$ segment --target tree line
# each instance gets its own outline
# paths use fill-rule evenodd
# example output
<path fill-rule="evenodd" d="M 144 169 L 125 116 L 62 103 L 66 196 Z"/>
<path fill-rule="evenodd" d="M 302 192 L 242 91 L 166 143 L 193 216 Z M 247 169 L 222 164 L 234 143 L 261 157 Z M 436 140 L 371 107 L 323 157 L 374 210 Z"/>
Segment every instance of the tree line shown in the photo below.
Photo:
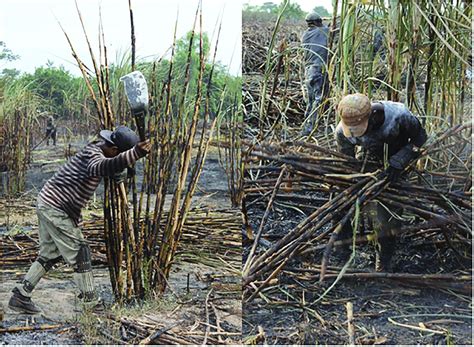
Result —
<path fill-rule="evenodd" d="M 53 115 L 58 122 L 78 127 L 86 126 L 93 129 L 83 129 L 79 131 L 96 131 L 99 125 L 93 103 L 88 92 L 83 78 L 74 75 L 63 67 L 49 61 L 43 66 L 37 67 L 33 73 L 22 72 L 16 69 L 10 69 L 4 68 L 0 73 L 0 104 L 6 103 L 8 99 L 15 98 L 15 94 L 6 91 L 14 85 L 22 86 L 21 90 L 25 90 L 34 95 L 36 114 L 34 115 L 39 123 L 43 124 L 49 116 Z M 228 94 L 240 98 L 241 92 L 241 77 L 229 74 L 228 69 L 223 63 L 217 63 L 214 68 L 210 93 L 210 110 L 211 116 L 217 109 L 221 101 L 222 89 L 227 88 Z M 176 41 L 176 50 L 174 60 L 174 76 L 184 76 L 185 62 L 187 58 L 191 32 Z M 146 74 L 153 69 L 157 78 L 157 84 L 166 79 L 170 62 L 167 58 L 159 61 L 138 61 L 136 68 Z M 130 53 L 126 53 L 114 63 L 109 66 L 109 77 L 115 81 L 111 84 L 117 88 L 123 88 L 119 81 L 120 77 L 127 73 L 130 66 Z M 199 69 L 199 43 L 197 42 L 192 46 L 191 80 L 195 82 Z M 17 60 L 20 57 L 10 50 L 4 42 L 0 41 L 0 64 Z M 205 56 L 209 57 L 205 67 L 204 82 L 210 78 L 211 69 L 210 44 L 208 35 L 204 33 L 203 44 Z M 192 95 L 196 90 L 197 86 L 192 82 L 189 87 Z M 235 101 L 230 99 L 224 100 L 224 104 L 232 105 Z M 205 83 L 203 96 L 207 94 L 207 84 Z M 180 79 L 176 77 L 175 82 L 179 83 Z M 77 133 L 78 129 L 70 129 Z"/>
<path fill-rule="evenodd" d="M 250 20 L 271 20 L 276 18 L 281 11 L 285 5 L 285 1 L 281 1 L 279 4 L 272 2 L 266 2 L 261 5 L 251 5 L 247 3 L 243 4 L 243 17 Z M 289 2 L 286 6 L 285 13 L 285 18 L 291 20 L 303 20 L 307 14 L 301 7 L 298 3 Z M 313 8 L 312 12 L 316 13 L 322 17 L 328 17 L 332 14 L 323 6 L 318 5 Z"/>

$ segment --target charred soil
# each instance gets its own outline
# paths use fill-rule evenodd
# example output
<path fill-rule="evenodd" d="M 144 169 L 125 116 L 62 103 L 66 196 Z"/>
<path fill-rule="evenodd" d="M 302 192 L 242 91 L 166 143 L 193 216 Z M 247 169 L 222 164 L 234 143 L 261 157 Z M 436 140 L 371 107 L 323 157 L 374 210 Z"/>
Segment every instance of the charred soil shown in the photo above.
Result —
<path fill-rule="evenodd" d="M 325 291 L 335 282 L 335 278 L 329 278 L 320 283 L 317 277 L 305 276 L 304 273 L 318 273 L 322 258 L 322 250 L 290 260 L 279 276 L 252 301 L 243 303 L 243 339 L 248 343 L 289 344 L 349 344 L 346 303 L 352 302 L 356 344 L 468 344 L 472 343 L 471 299 L 469 295 L 463 295 L 447 290 L 411 285 L 403 281 L 376 278 L 342 279 L 324 295 Z M 460 259 L 444 242 L 427 243 L 402 235 L 398 241 L 396 253 L 392 261 L 394 273 L 433 274 L 471 268 L 469 258 Z M 269 242 L 280 239 L 306 217 L 302 212 L 289 209 L 278 204 L 284 202 L 277 199 L 267 221 L 262 237 Z M 355 257 L 346 272 L 374 272 L 375 250 L 373 245 L 356 245 Z M 253 230 L 257 231 L 267 204 L 254 204 L 248 210 L 249 221 Z M 339 256 L 339 249 L 335 248 L 329 260 L 329 269 L 336 273 L 340 272 L 344 263 Z M 251 246 L 251 241 L 244 242 L 244 262 Z M 308 199 L 321 197 L 308 193 Z M 259 252 L 266 248 L 259 245 Z"/>

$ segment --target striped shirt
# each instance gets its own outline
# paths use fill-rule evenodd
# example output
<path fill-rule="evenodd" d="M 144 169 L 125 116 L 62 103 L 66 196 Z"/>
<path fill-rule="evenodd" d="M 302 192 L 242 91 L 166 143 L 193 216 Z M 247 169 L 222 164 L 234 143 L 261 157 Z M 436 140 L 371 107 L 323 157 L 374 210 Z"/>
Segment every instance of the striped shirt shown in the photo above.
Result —
<path fill-rule="evenodd" d="M 103 142 L 97 141 L 89 144 L 82 150 L 73 157 L 51 178 L 46 182 L 39 195 L 40 200 L 46 204 L 64 211 L 77 225 L 81 218 L 81 210 L 90 199 L 104 176 L 111 176 L 122 171 L 146 154 L 137 146 L 112 158 L 106 158 L 100 146 Z"/>

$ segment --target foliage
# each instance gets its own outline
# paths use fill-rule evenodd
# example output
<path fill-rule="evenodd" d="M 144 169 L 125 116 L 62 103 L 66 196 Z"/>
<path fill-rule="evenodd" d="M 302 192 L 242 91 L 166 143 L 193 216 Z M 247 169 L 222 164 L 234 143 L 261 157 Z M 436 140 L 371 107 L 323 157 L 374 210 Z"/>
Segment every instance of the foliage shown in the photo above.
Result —
<path fill-rule="evenodd" d="M 6 83 L 12 79 L 16 78 L 19 74 L 19 71 L 15 69 L 4 68 L 0 73 L 0 94 L 1 96 Z M 14 54 L 8 47 L 7 49 L 5 42 L 0 41 L 0 68 L 4 62 L 10 62 L 18 59 L 20 57 Z"/>
<path fill-rule="evenodd" d="M 7 62 L 16 60 L 20 57 L 17 55 L 13 54 L 13 53 L 10 49 L 6 47 L 6 45 L 4 41 L 0 41 L 0 61 L 7 61 Z"/>
<path fill-rule="evenodd" d="M 278 5 L 272 2 L 266 2 L 261 5 L 249 5 L 248 3 L 243 5 L 243 17 L 250 20 L 274 20 L 278 15 L 284 7 L 285 1 L 283 0 Z M 286 7 L 284 15 L 285 19 L 292 20 L 300 20 L 305 18 L 306 12 L 302 10 L 299 4 L 289 1 Z"/>
<path fill-rule="evenodd" d="M 12 68 L 4 68 L 0 74 L 0 79 L 2 80 L 13 79 L 17 78 L 20 74 L 20 71 L 16 69 Z"/>
<path fill-rule="evenodd" d="M 81 102 L 84 94 L 83 82 L 81 78 L 75 77 L 62 66 L 56 68 L 51 61 L 44 66 L 36 68 L 33 74 L 23 74 L 20 78 L 30 85 L 30 89 L 44 99 L 45 103 L 41 105 L 40 112 L 49 112 L 57 115 L 60 117 L 68 118 L 74 112 L 73 107 L 74 101 Z"/>
<path fill-rule="evenodd" d="M 321 17 L 328 17 L 330 16 L 330 12 L 323 6 L 315 6 L 313 10 L 313 12 L 317 14 Z"/>
<path fill-rule="evenodd" d="M 285 12 L 284 14 L 287 19 L 292 19 L 297 20 L 305 18 L 306 12 L 302 10 L 299 4 L 289 2 L 287 6 L 286 7 Z M 283 9 L 284 5 L 284 1 L 282 1 L 278 7 L 279 10 Z"/>
<path fill-rule="evenodd" d="M 15 80 L 5 84 L 1 91 L 2 98 L 0 100 L 0 172 L 8 171 L 6 175 L 2 175 L 3 182 L 0 182 L 0 195 L 6 194 L 10 195 L 23 191 L 25 184 L 25 173 L 30 157 L 30 149 L 32 137 L 36 128 L 36 110 L 42 99 L 30 90 L 29 85 L 24 81 Z"/>

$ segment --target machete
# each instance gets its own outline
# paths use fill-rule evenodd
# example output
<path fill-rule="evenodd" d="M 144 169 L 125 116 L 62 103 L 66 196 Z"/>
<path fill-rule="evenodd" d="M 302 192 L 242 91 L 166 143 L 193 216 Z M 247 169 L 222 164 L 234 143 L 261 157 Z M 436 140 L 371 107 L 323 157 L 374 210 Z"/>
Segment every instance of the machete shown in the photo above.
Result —
<path fill-rule="evenodd" d="M 124 82 L 125 91 L 127 98 L 131 108 L 132 113 L 135 119 L 138 132 L 139 133 L 140 141 L 145 141 L 145 119 L 148 108 L 149 101 L 148 96 L 148 90 L 147 83 L 143 75 L 140 71 L 134 71 L 120 78 L 120 81 Z"/>
<path fill-rule="evenodd" d="M 125 92 L 134 117 L 139 135 L 140 141 L 145 141 L 145 119 L 149 103 L 147 83 L 143 75 L 140 71 L 134 71 L 120 78 L 120 81 L 124 82 Z M 122 181 L 119 185 L 119 190 L 125 204 L 128 205 L 128 201 L 125 186 Z M 133 230 L 130 218 L 128 218 L 127 222 L 131 231 Z M 134 175 L 134 168 L 128 168 L 129 174 Z"/>

